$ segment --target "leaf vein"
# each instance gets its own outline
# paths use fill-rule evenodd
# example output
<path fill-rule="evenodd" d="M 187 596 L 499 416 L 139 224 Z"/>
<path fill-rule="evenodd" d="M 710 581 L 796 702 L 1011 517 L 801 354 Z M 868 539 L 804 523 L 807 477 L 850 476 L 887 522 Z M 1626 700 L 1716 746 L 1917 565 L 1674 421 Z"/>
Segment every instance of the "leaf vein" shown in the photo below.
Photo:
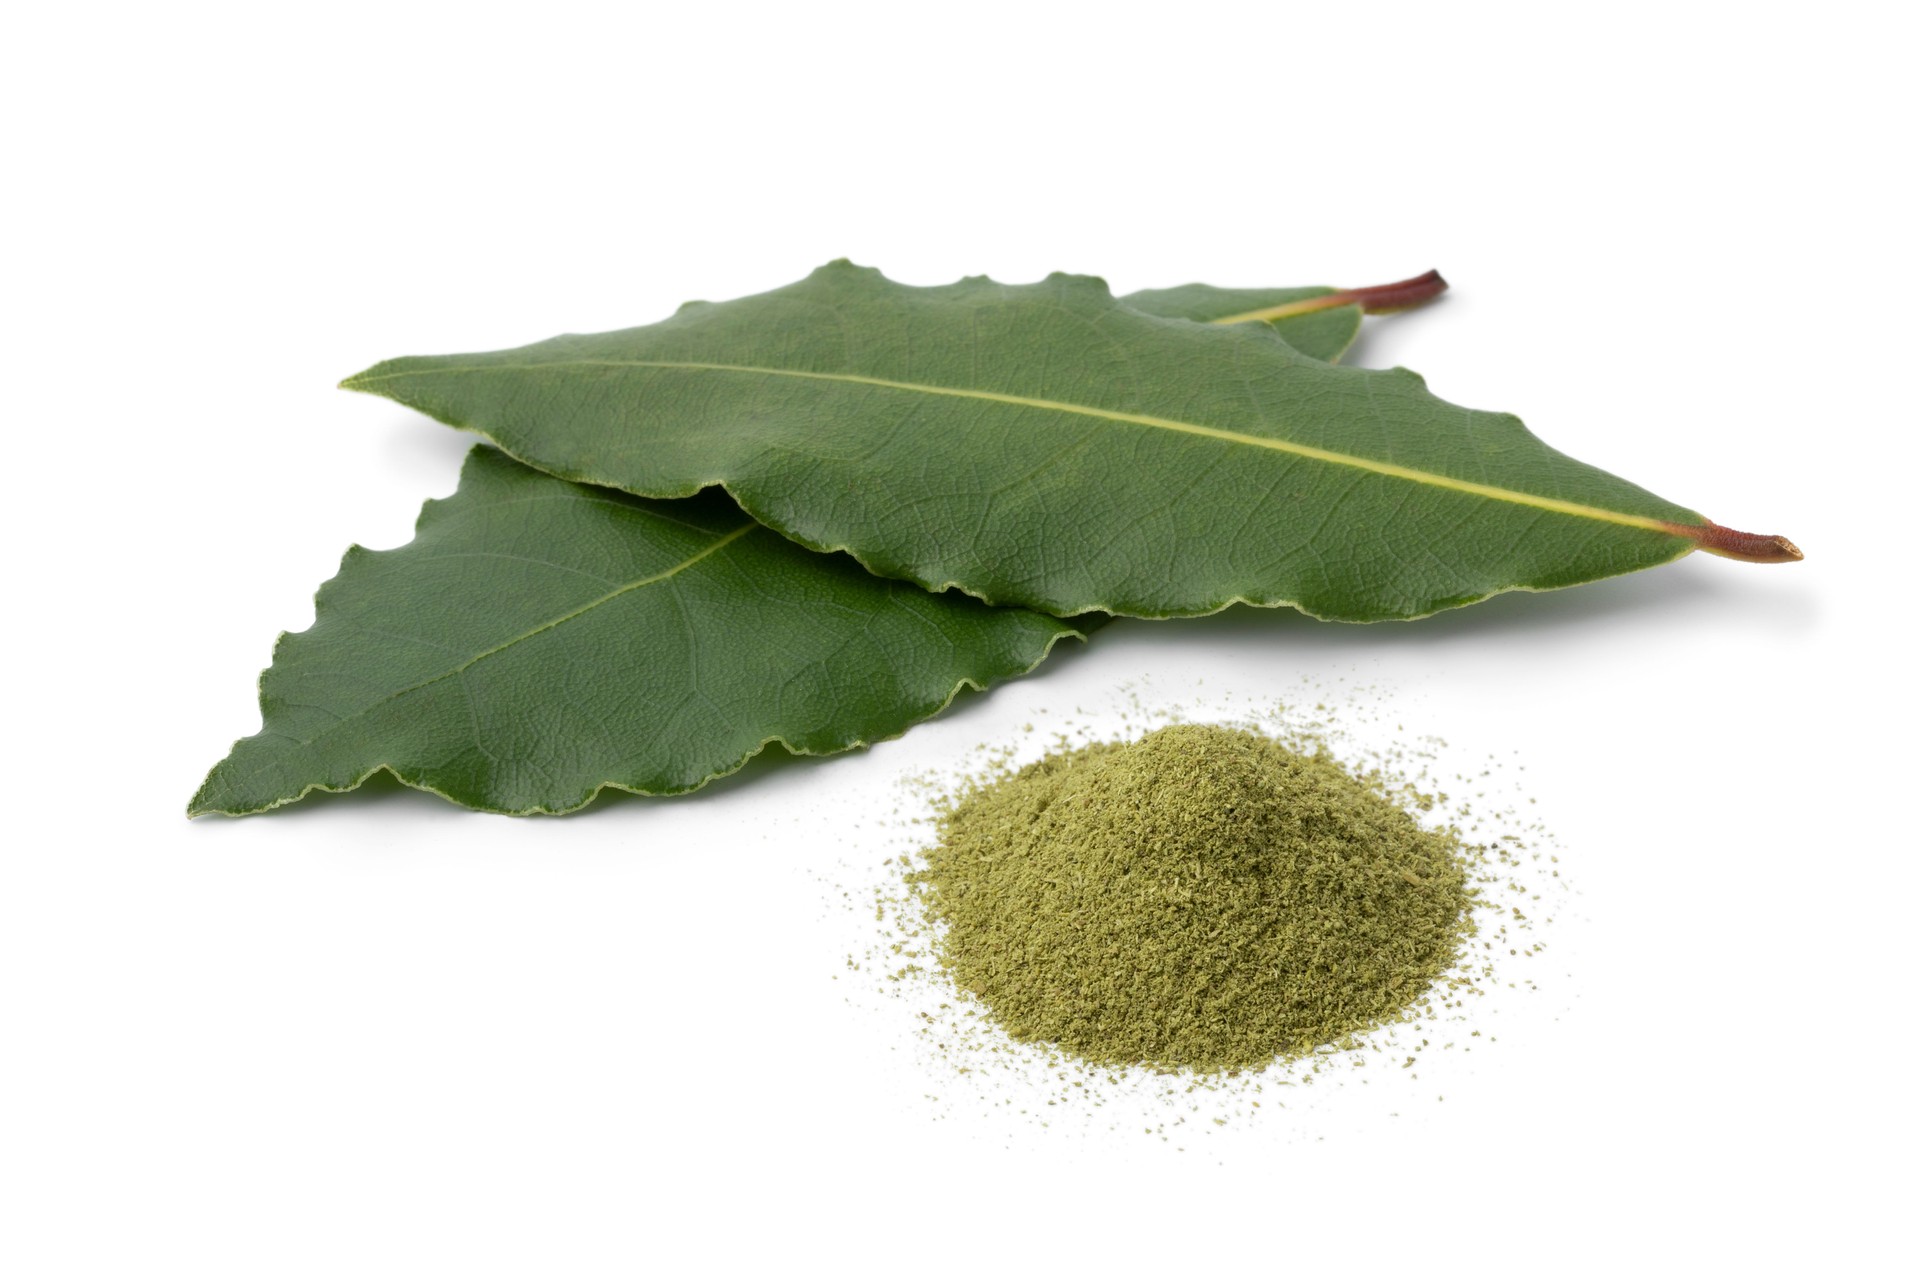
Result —
<path fill-rule="evenodd" d="M 585 359 L 440 367 L 419 372 L 434 375 L 581 366 L 715 372 L 821 381 L 921 394 L 992 402 L 1022 408 L 1085 416 L 1260 448 L 1498 501 L 1677 536 L 1685 536 L 1668 521 L 1520 491 L 1274 437 L 1264 437 L 1195 422 L 1003 392 L 900 381 L 852 373 L 836 373 L 700 361 Z M 390 373 L 362 375 L 344 385 L 357 389 L 379 382 L 419 375 L 416 371 L 398 370 Z"/>

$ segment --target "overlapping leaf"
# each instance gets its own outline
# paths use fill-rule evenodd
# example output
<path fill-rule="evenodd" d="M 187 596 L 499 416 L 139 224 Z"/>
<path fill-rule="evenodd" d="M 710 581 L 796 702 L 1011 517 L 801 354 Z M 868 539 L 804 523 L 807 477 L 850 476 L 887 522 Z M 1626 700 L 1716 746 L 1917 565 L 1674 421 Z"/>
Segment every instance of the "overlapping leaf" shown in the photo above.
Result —
<path fill-rule="evenodd" d="M 471 807 L 514 813 L 574 809 L 602 786 L 661 793 L 684 790 L 737 765 L 770 738 L 819 753 L 891 735 L 940 708 L 960 683 L 980 684 L 1029 669 L 1056 638 L 1092 629 L 1097 617 L 1072 627 L 1017 609 L 993 609 L 953 592 L 937 597 L 868 576 L 847 557 L 811 554 L 756 527 L 720 494 L 660 503 L 554 481 L 482 446 L 471 455 L 457 496 L 426 508 L 417 540 L 397 553 L 350 552 L 340 578 L 324 587 L 314 629 L 285 638 L 261 685 L 265 727 L 211 773 L 190 811 L 238 814 L 270 809 L 314 790 L 347 790 L 380 768 Z M 1169 306 L 1199 320 L 1321 296 L 1325 289 L 1230 291 L 1194 286 L 1164 292 Z M 1337 358 L 1359 327 L 1357 306 L 1276 321 L 1289 340 L 1320 358 Z M 637 573 L 650 595 L 606 598 L 618 573 Z M 738 536 L 724 560 L 702 561 L 694 544 Z M 685 629 L 658 616 L 677 591 Z M 677 572 L 661 577 L 656 566 L 684 554 Z"/>
<path fill-rule="evenodd" d="M 605 787 L 655 794 L 685 792 L 735 768 L 772 741 L 807 755 L 839 751 L 891 736 L 943 708 L 962 685 L 981 686 L 1029 670 L 1076 627 L 1050 617 L 873 577 L 847 557 L 807 551 L 752 521 L 718 492 L 666 503 L 556 480 L 481 445 L 469 457 L 455 496 L 426 504 L 413 542 L 390 552 L 349 551 L 337 576 L 318 592 L 314 627 L 282 638 L 261 684 L 262 732 L 238 742 L 194 796 L 189 813 L 251 814 L 319 790 L 350 790 L 383 767 L 406 783 L 478 809 L 517 814 L 575 810 Z"/>
<path fill-rule="evenodd" d="M 1211 612 L 1235 601 L 1294 605 L 1319 617 L 1358 621 L 1416 617 L 1507 589 L 1559 587 L 1662 563 L 1704 544 L 1751 558 L 1787 558 L 1790 543 L 1721 531 L 1690 510 L 1545 446 L 1511 415 L 1472 411 L 1440 401 L 1411 372 L 1351 370 L 1300 354 L 1266 324 L 1215 325 L 1149 314 L 1114 299 L 1099 279 L 1062 276 L 1019 288 L 976 278 L 937 288 L 910 288 L 841 261 L 790 287 L 732 303 L 690 305 L 663 323 L 609 334 L 562 337 L 507 352 L 391 360 L 346 381 L 492 439 L 512 454 L 556 475 L 666 498 L 722 484 L 754 518 L 812 549 L 849 550 L 875 573 L 1069 617 L 1092 609 L 1153 618 Z"/>
<path fill-rule="evenodd" d="M 1170 288 L 1137 291 L 1120 297 L 1119 302 L 1150 315 L 1208 323 L 1221 323 L 1234 317 L 1282 308 L 1331 295 L 1335 290 L 1322 287 L 1243 289 L 1192 284 Z M 1269 322 L 1271 328 L 1298 352 L 1322 361 L 1335 362 L 1343 357 L 1359 334 L 1363 309 L 1357 305 L 1347 305 L 1289 315 Z"/>

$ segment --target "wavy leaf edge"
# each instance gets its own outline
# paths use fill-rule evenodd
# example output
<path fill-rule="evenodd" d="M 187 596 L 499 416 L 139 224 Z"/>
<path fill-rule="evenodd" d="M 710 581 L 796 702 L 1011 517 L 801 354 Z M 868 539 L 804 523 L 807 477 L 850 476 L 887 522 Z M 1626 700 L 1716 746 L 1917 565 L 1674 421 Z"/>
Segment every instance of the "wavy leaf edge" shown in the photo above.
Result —
<path fill-rule="evenodd" d="M 1618 520 L 1672 540 L 1671 555 L 1649 554 L 1641 563 L 1609 572 L 1587 573 L 1565 582 L 1511 583 L 1480 592 L 1432 601 L 1432 607 L 1379 618 L 1345 616 L 1319 610 L 1288 594 L 1234 593 L 1204 598 L 1201 607 L 1155 610 L 1104 598 L 1077 602 L 1071 615 L 1041 601 L 1006 598 L 933 573 L 909 556 L 887 567 L 845 541 L 816 539 L 798 531 L 724 477 L 708 473 L 680 484 L 649 486 L 645 497 L 684 498 L 709 487 L 722 490 L 753 519 L 799 545 L 820 553 L 846 553 L 874 576 L 910 582 L 930 592 L 957 591 L 996 607 L 1022 607 L 1064 618 L 1088 611 L 1153 620 L 1209 616 L 1238 605 L 1266 609 L 1290 608 L 1319 621 L 1354 623 L 1415 621 L 1516 591 L 1537 594 L 1639 571 L 1677 560 L 1696 550 L 1730 554 L 1715 544 L 1723 534 L 1764 549 L 1763 555 L 1735 554 L 1734 559 L 1775 560 L 1800 559 L 1798 548 L 1778 536 L 1741 534 L 1716 524 L 1690 508 L 1677 508 L 1693 518 L 1687 523 L 1644 516 Z M 1037 282 L 1089 293 L 1095 300 L 1163 324 L 1218 331 L 1224 327 L 1255 341 L 1267 340 L 1298 354 L 1272 322 L 1248 321 L 1223 326 L 1219 320 L 1194 320 L 1141 309 L 1114 293 L 1104 277 L 1056 271 Z M 575 483 L 605 486 L 608 480 L 523 453 L 459 412 L 437 409 L 426 416 L 479 437 L 525 465 Z M 892 280 L 879 270 L 840 257 L 810 273 L 803 282 L 847 274 L 910 293 L 935 293 L 962 285 L 1022 288 L 1033 286 L 1001 285 L 983 274 L 963 277 L 952 285 L 914 285 Z M 1403 378 L 1444 408 L 1502 418 L 1529 441 L 1550 452 L 1559 453 L 1512 412 L 1472 409 L 1434 394 L 1418 371 L 1397 366 L 1367 374 Z M 504 351 L 387 359 L 339 382 L 340 389 L 384 396 L 369 384 L 415 372 L 402 367 L 416 361 L 445 361 L 463 354 L 498 356 Z M 708 367 L 841 382 L 870 383 L 956 396 L 973 394 L 959 388 L 916 386 L 868 376 L 686 363 L 686 367 Z M 1142 422 L 1148 417 L 1077 405 L 1044 405 L 1093 412 L 1098 416 Z M 689 302 L 674 313 L 727 303 Z M 1340 291 L 1314 286 L 1301 292 L 1322 296 Z M 1336 359 L 1306 358 L 1338 368 Z M 556 338 L 605 336 L 567 333 Z M 1377 462 L 1355 456 L 1349 461 Z"/>
<path fill-rule="evenodd" d="M 357 542 L 349 544 L 334 575 L 323 581 L 313 592 L 314 624 L 297 631 L 281 630 L 275 638 L 268 663 L 255 679 L 256 709 L 263 720 L 259 730 L 231 741 L 226 752 L 207 774 L 186 807 L 186 817 L 245 817 L 271 812 L 316 794 L 349 794 L 383 771 L 408 789 L 434 795 L 464 810 L 503 816 L 559 816 L 580 812 L 609 790 L 642 797 L 668 797 L 689 794 L 736 773 L 775 744 L 797 758 L 822 758 L 862 749 L 904 736 L 908 731 L 945 713 L 965 689 L 983 693 L 1000 683 L 1026 676 L 1046 662 L 1063 639 L 1085 641 L 1110 619 L 1096 612 L 1065 619 L 1032 611 L 1056 626 L 1031 663 L 983 681 L 962 676 L 924 713 L 888 735 L 853 736 L 820 749 L 796 744 L 783 734 L 768 735 L 726 767 L 713 770 L 684 786 L 650 789 L 607 778 L 591 786 L 577 803 L 557 807 L 534 805 L 519 809 L 473 802 L 433 786 L 386 760 L 373 765 L 345 784 L 308 783 L 299 792 L 256 807 L 231 809 L 201 804 L 217 772 L 242 744 L 266 731 L 265 683 L 287 642 L 310 632 L 319 625 L 326 598 L 356 558 L 383 558 L 405 552 L 460 494 L 424 500 L 408 542 L 378 550 Z M 618 490 L 605 490 L 616 501 L 634 497 Z M 475 452 L 471 450 L 462 464 L 462 483 Z M 873 575 L 879 581 L 899 581 Z M 770 534 L 778 532 L 759 522 Z"/>
<path fill-rule="evenodd" d="M 376 764 L 344 786 L 309 783 L 300 793 L 257 808 L 234 810 L 198 806 L 199 791 L 188 804 L 187 818 L 216 817 L 240 818 L 266 813 L 294 804 L 316 793 L 346 795 L 383 772 L 408 789 L 437 796 L 461 809 L 500 817 L 567 816 L 593 805 L 607 790 L 647 798 L 667 798 L 692 793 L 738 772 L 775 744 L 797 758 L 823 758 L 868 748 L 878 743 L 894 740 L 943 714 L 965 689 L 983 693 L 1001 681 L 1015 679 L 1034 671 L 1051 656 L 1056 645 L 1067 638 L 1086 642 L 1092 629 L 1069 623 L 1068 628 L 1048 639 L 1039 657 L 1027 667 L 983 684 L 967 677 L 956 682 L 936 708 L 899 731 L 883 737 L 857 738 L 826 750 L 811 750 L 791 744 L 783 735 L 769 735 L 731 766 L 710 773 L 685 787 L 649 791 L 608 779 L 595 784 L 578 804 L 557 808 L 541 806 L 513 809 L 473 803 L 410 777 L 388 762 Z M 228 755 L 246 738 L 242 737 L 229 746 Z"/>

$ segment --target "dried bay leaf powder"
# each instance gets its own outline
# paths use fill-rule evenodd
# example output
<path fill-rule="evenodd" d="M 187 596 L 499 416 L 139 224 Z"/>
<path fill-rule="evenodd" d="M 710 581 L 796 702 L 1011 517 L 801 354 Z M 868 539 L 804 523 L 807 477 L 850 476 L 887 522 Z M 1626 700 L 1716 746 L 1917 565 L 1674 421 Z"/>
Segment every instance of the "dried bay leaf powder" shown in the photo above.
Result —
<path fill-rule="evenodd" d="M 1257 1069 L 1425 1011 L 1474 930 L 1471 860 L 1453 832 L 1426 829 L 1379 784 L 1353 776 L 1326 751 L 1297 752 L 1256 731 L 1206 724 L 1173 724 L 1128 744 L 1101 743 L 1056 753 L 1009 775 L 974 786 L 948 804 L 938 821 L 939 841 L 907 872 L 907 884 L 935 928 L 934 956 L 957 987 L 974 995 L 1014 1040 L 1047 1043 L 1092 1065 L 1210 1073 Z"/>

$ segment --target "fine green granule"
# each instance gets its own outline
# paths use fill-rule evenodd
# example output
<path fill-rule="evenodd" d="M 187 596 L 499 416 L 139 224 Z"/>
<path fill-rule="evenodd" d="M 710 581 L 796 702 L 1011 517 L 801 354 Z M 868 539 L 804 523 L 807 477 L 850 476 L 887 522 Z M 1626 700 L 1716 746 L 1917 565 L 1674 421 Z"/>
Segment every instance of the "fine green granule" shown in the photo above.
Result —
<path fill-rule="evenodd" d="M 1091 1063 L 1214 1072 L 1250 1069 L 1330 1045 L 1424 1006 L 1431 986 L 1453 966 L 1472 924 L 1473 893 L 1463 850 L 1452 833 L 1431 831 L 1324 753 L 1303 756 L 1257 733 L 1208 725 L 1173 725 L 1130 744 L 1099 744 L 1055 755 L 962 796 L 940 819 L 940 840 L 907 879 L 940 929 L 937 956 L 958 987 L 975 995 L 1015 1040 L 1049 1042 Z"/>

